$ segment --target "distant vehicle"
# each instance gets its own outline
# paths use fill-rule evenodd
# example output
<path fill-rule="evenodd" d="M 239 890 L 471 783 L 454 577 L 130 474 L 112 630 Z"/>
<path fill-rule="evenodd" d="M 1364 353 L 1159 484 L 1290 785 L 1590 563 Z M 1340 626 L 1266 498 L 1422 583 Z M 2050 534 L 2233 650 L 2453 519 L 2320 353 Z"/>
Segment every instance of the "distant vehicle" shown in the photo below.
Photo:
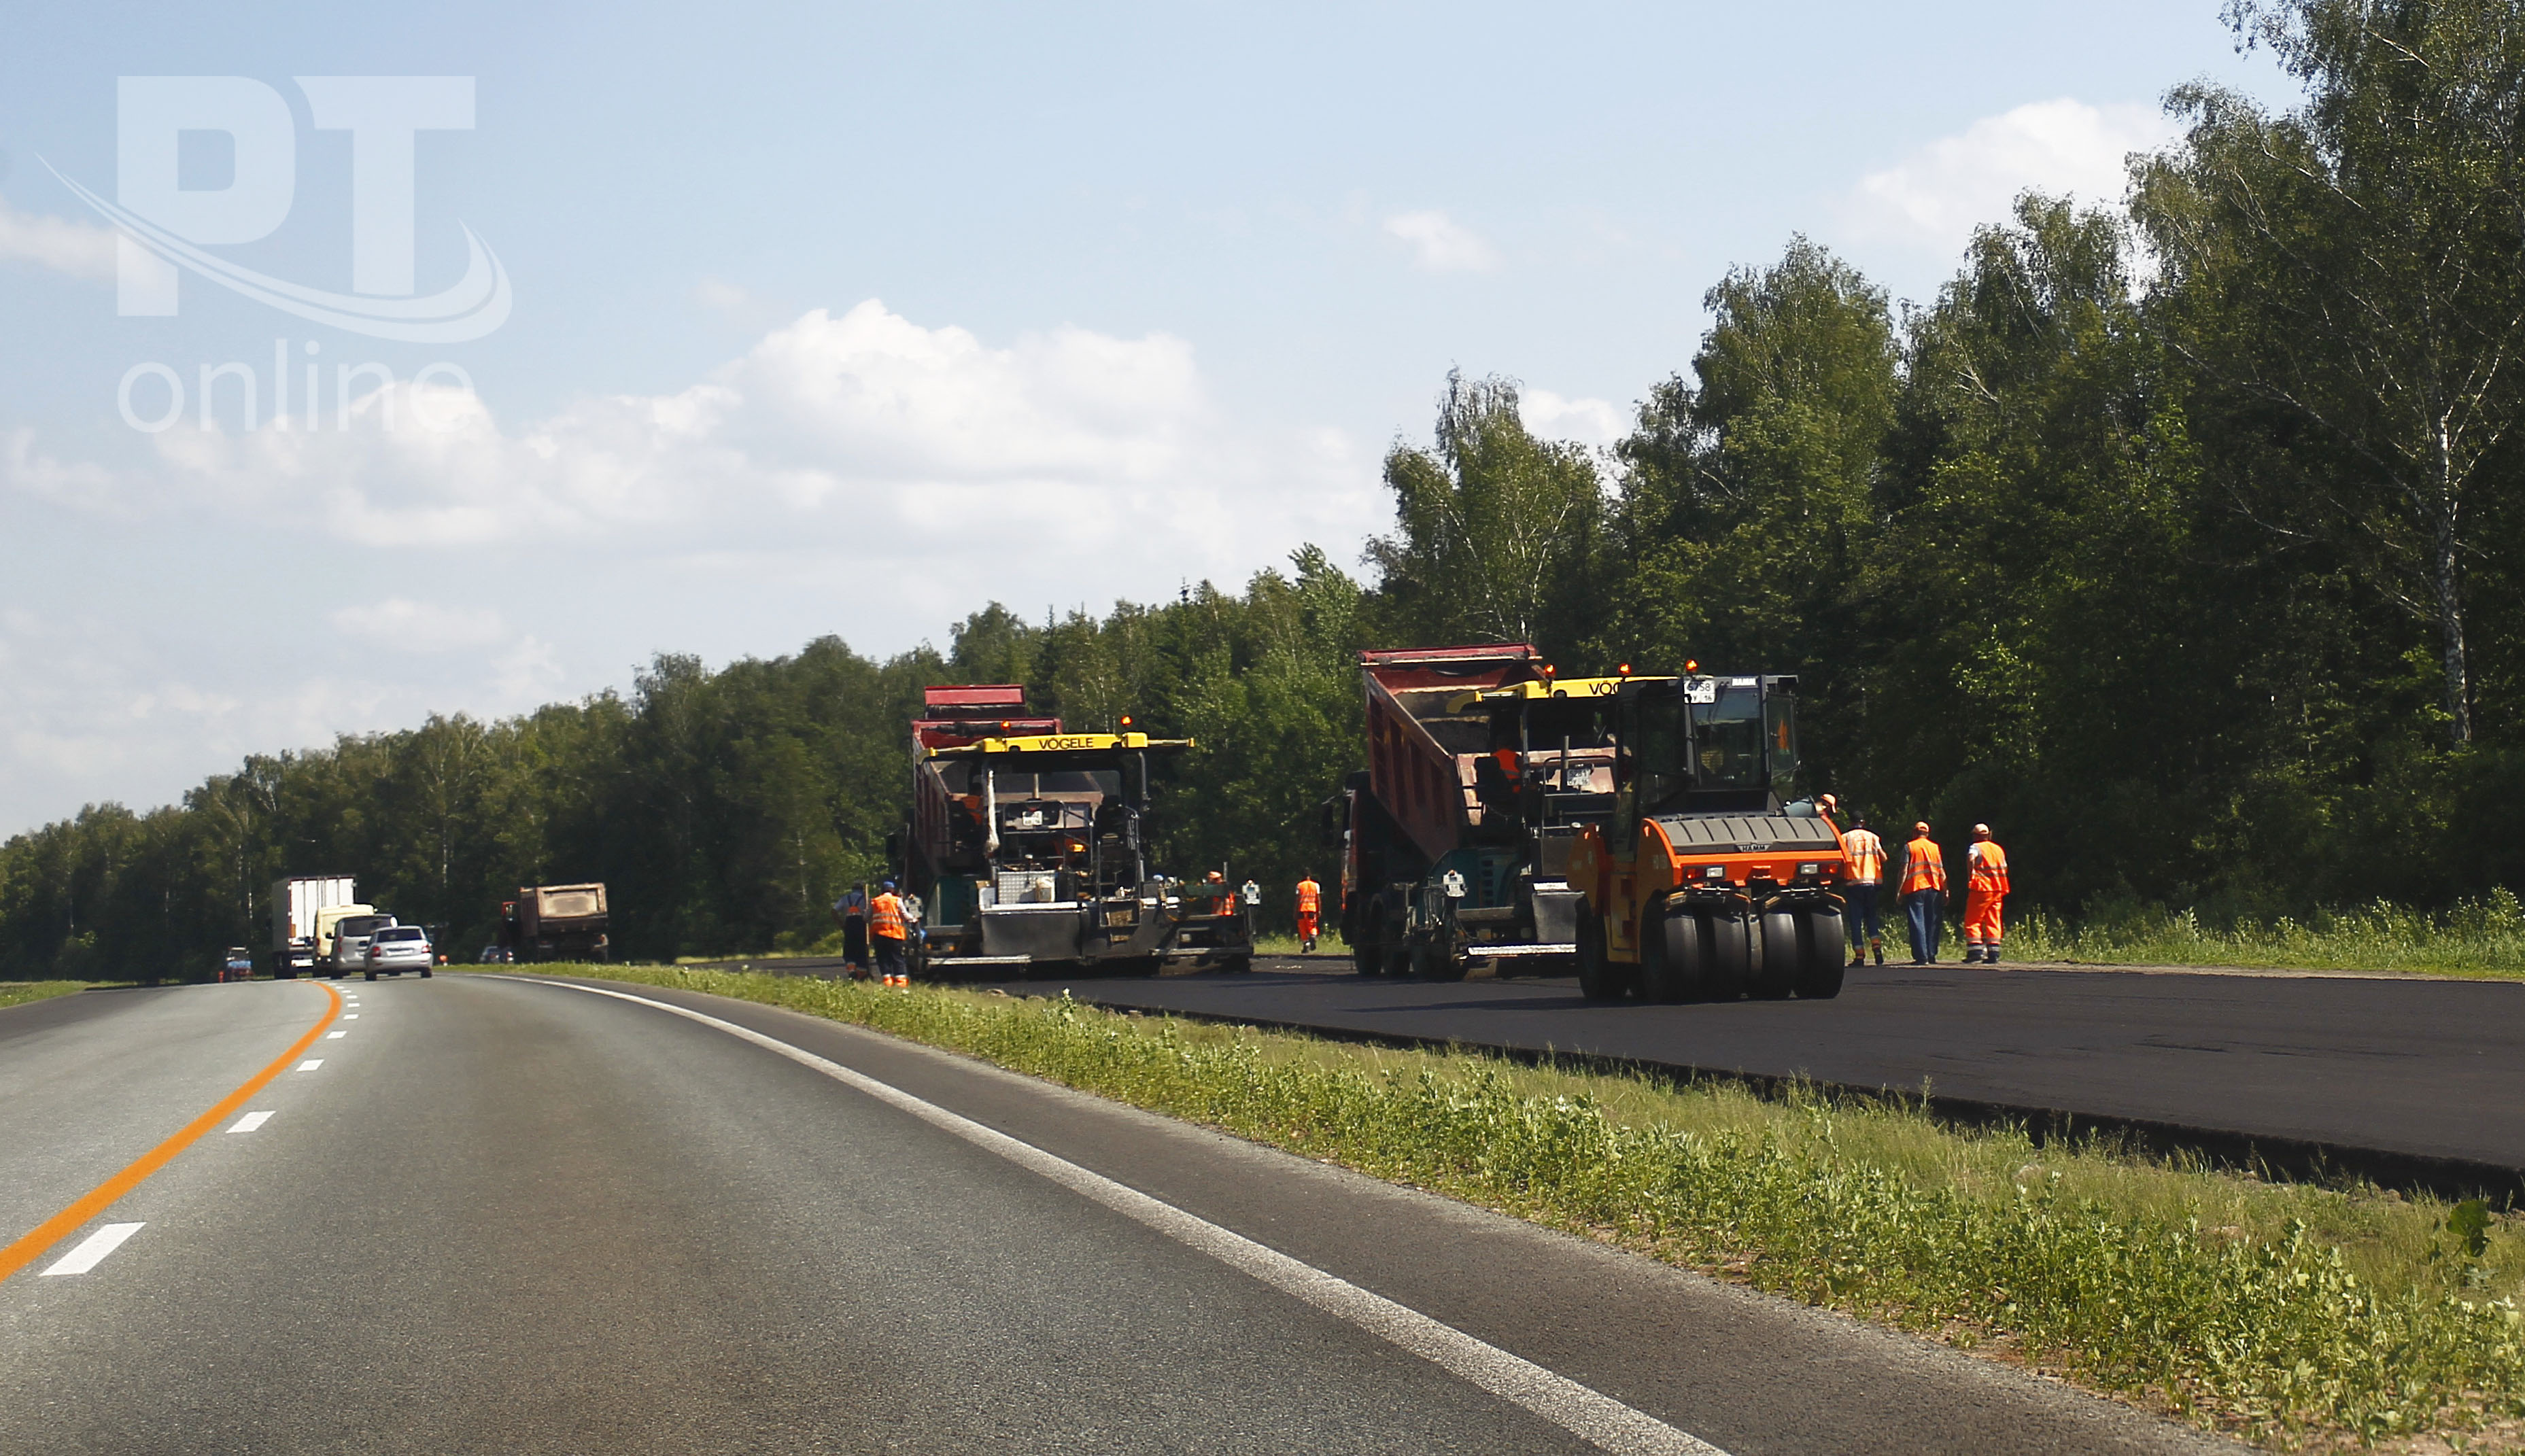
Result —
<path fill-rule="evenodd" d="M 282 980 L 319 970 L 323 956 L 329 953 L 329 922 L 347 914 L 371 912 L 373 907 L 358 904 L 358 896 L 352 876 L 296 876 L 275 882 L 272 892 L 273 974 Z"/>
<path fill-rule="evenodd" d="M 226 949 L 219 976 L 221 982 L 244 981 L 252 978 L 252 960 L 248 948 L 243 946 L 231 946 Z"/>
<path fill-rule="evenodd" d="M 605 884 L 596 883 L 520 888 L 516 899 L 504 902 L 500 944 L 516 961 L 602 961 L 610 956 L 610 917 Z"/>
<path fill-rule="evenodd" d="M 378 929 L 368 939 L 364 954 L 365 979 L 374 981 L 380 972 L 398 977 L 404 970 L 417 970 L 423 979 L 431 976 L 434 952 L 423 927 L 394 925 Z"/>
<path fill-rule="evenodd" d="M 376 933 L 399 924 L 393 915 L 375 911 L 370 906 L 352 907 L 369 913 L 344 915 L 332 924 L 332 946 L 330 954 L 319 958 L 327 977 L 337 979 L 351 970 L 364 967 L 370 942 Z"/>
<path fill-rule="evenodd" d="M 495 964 L 513 963 L 515 959 L 514 951 L 509 947 L 494 944 L 483 946 L 478 954 L 478 963 Z"/>

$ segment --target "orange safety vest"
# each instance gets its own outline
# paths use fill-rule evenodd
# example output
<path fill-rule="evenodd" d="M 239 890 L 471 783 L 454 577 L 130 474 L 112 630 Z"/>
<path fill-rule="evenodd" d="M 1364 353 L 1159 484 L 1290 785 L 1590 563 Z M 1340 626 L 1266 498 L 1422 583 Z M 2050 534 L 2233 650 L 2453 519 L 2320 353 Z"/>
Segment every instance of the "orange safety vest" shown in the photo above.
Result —
<path fill-rule="evenodd" d="M 1320 887 L 1311 879 L 1301 881 L 1296 888 L 1296 908 L 1301 915 L 1318 912 L 1320 903 Z"/>
<path fill-rule="evenodd" d="M 1994 841 L 1979 841 L 1970 846 L 1967 854 L 1970 871 L 1969 886 L 1975 896 L 2005 896 L 2010 889 L 2005 850 Z"/>
<path fill-rule="evenodd" d="M 1922 890 L 1935 890 L 1943 893 L 1948 888 L 1942 850 L 1937 844 L 1925 837 L 1910 841 L 1906 847 L 1907 857 L 1900 892 L 1906 895 Z"/>
<path fill-rule="evenodd" d="M 905 908 L 897 895 L 888 893 L 877 896 L 869 907 L 868 925 L 869 933 L 874 938 L 902 940 L 908 936 Z"/>
<path fill-rule="evenodd" d="M 1855 883 L 1872 884 L 1882 881 L 1885 856 L 1881 838 L 1866 829 L 1854 829 L 1843 836 L 1844 849 L 1850 863 L 1850 876 Z"/>

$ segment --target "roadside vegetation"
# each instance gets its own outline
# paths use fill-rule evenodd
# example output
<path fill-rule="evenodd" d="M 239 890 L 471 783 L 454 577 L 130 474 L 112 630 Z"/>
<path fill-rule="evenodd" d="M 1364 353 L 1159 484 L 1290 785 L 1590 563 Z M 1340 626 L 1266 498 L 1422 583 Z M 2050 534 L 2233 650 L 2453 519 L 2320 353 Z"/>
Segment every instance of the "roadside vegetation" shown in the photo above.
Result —
<path fill-rule="evenodd" d="M 0 1007 L 16 1005 L 87 990 L 104 983 L 73 980 L 47 980 L 43 981 L 0 981 Z"/>
<path fill-rule="evenodd" d="M 2043 1146 L 2021 1130 L 1953 1130 L 1906 1104 L 1798 1092 L 1768 1100 L 1737 1087 L 1523 1065 L 1478 1054 L 1389 1050 L 1279 1033 L 1113 1012 L 1069 1001 L 926 987 L 892 993 L 832 981 L 658 967 L 548 968 L 735 996 L 866 1026 L 1630 1248 L 1650 1256 L 1895 1326 L 2064 1377 L 2198 1425 L 2285 1450 L 2361 1447 L 2507 1449 L 2525 1417 L 2525 1227 L 2480 1203 L 2280 1182 L 2138 1155 L 2105 1141 Z"/>
<path fill-rule="evenodd" d="M 2101 964 L 2229 966 L 2283 969 L 2390 971 L 2504 979 L 2525 976 L 2525 906 L 2503 887 L 2436 914 L 2379 902 L 2350 911 L 2316 911 L 2302 921 L 2283 916 L 2212 929 L 2195 911 L 2133 910 L 2097 914 L 2074 926 L 2036 911 L 2008 927 L 2007 948 L 2012 958 Z"/>

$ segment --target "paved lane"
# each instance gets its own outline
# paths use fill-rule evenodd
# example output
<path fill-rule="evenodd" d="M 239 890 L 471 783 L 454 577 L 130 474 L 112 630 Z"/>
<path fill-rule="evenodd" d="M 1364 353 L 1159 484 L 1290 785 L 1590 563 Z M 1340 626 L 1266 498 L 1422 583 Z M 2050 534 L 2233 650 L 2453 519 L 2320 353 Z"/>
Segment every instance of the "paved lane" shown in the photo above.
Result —
<path fill-rule="evenodd" d="M 1360 978 L 1321 960 L 1260 961 L 1251 976 L 1210 974 L 1140 981 L 1042 981 L 1028 989 L 1143 1007 L 1175 1009 L 1273 1023 L 1613 1056 L 1708 1071 L 1781 1077 L 1802 1074 L 1836 1084 L 1917 1092 L 1924 1084 L 1949 1096 L 2525 1170 L 2525 984 L 2448 981 L 1936 967 L 1856 970 L 1837 1000 L 1687 1005 L 1588 1004 L 1570 980 L 1481 980 L 1437 984 Z"/>
<path fill-rule="evenodd" d="M 0 1283 L 0 1448 L 13 1452 L 398 1451 L 1578 1451 L 1595 1449 L 1565 1429 L 984 1146 L 794 1060 L 652 1006 L 514 980 L 445 977 L 360 987 L 365 1006 L 315 1070 L 274 1083 L 268 1124 L 208 1139 L 99 1218 L 145 1227 L 88 1274 Z M 1340 1277 L 1733 1452 L 2182 1450 L 2205 1443 L 2124 1411 L 1962 1357 L 872 1035 L 757 1006 L 657 994 L 770 1035 Z M 127 1069 L 56 1062 L 54 1097 L 67 1109 Z M 307 987 L 217 989 L 308 1015 Z M 231 1009 L 205 996 L 153 1016 L 219 1019 Z M 24 1033 L 28 1048 L 85 1022 Z M 142 1009 L 183 993 L 130 994 Z"/>

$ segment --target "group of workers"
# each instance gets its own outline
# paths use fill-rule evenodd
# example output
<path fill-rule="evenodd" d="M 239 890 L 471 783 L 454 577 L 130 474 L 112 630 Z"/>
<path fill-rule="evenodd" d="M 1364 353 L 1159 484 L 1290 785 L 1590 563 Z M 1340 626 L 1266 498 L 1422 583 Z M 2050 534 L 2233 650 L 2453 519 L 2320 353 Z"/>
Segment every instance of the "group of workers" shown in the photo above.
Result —
<path fill-rule="evenodd" d="M 1914 966 L 1937 963 L 1950 883 L 1942 849 L 1932 838 L 1929 822 L 1918 821 L 1906 846 L 1897 890 L 1906 916 Z M 1888 859 L 1882 839 L 1869 829 L 1864 815 L 1856 815 L 1841 837 L 1850 867 L 1850 881 L 1843 887 L 1845 931 L 1854 966 L 1864 965 L 1871 950 L 1876 965 L 1886 964 L 1879 900 Z M 2001 958 L 2004 902 L 2010 889 L 2006 856 L 1987 824 L 1975 824 L 1967 852 L 1967 895 L 1963 925 L 1966 963 L 1998 964 Z M 1835 806 L 1827 795 L 1820 801 L 1828 815 Z"/>
<path fill-rule="evenodd" d="M 887 988 L 909 988 L 909 946 L 919 919 L 916 905 L 899 893 L 895 881 L 882 880 L 873 898 L 861 886 L 847 891 L 831 907 L 844 932 L 843 955 L 849 980 L 864 982 L 875 977 Z"/>

